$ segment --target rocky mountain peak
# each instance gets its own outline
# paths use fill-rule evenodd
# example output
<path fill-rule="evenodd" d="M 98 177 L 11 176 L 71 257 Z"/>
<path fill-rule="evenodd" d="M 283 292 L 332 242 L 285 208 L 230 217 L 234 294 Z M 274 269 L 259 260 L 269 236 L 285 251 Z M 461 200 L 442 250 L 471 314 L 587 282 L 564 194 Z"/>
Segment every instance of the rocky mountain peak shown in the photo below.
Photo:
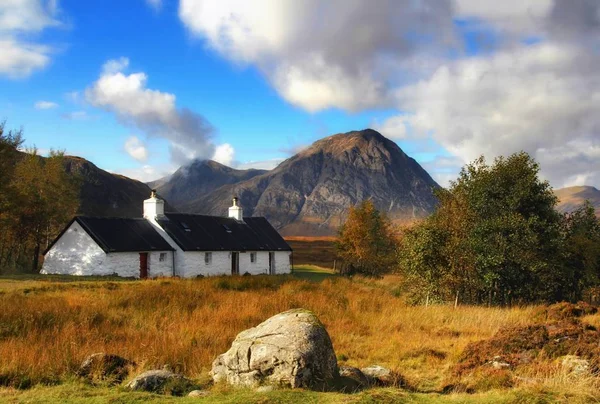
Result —
<path fill-rule="evenodd" d="M 299 156 L 304 157 L 318 153 L 328 154 L 334 157 L 346 157 L 352 154 L 358 153 L 366 155 L 389 156 L 393 152 L 398 152 L 402 153 L 401 149 L 393 142 L 386 138 L 377 131 L 370 129 L 365 130 L 336 134 L 314 142 L 310 147 L 299 153 Z"/>
<path fill-rule="evenodd" d="M 226 210 L 232 195 L 239 196 L 245 215 L 264 216 L 285 235 L 333 235 L 344 220 L 349 208 L 366 199 L 372 200 L 378 208 L 397 220 L 410 220 L 428 215 L 437 203 L 432 190 L 439 186 L 416 161 L 409 157 L 393 142 L 372 129 L 333 135 L 317 141 L 306 149 L 286 160 L 273 170 L 233 182 L 223 182 L 218 175 L 204 176 L 195 180 L 173 185 L 173 179 L 164 185 L 162 195 L 181 211 L 215 215 L 222 215 Z"/>

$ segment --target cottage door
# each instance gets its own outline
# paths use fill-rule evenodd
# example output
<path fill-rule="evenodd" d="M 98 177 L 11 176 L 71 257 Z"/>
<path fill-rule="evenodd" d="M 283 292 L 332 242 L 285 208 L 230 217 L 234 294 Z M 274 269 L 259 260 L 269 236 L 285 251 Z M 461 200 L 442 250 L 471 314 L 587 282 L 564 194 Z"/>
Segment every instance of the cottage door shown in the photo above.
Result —
<path fill-rule="evenodd" d="M 275 273 L 275 259 L 274 252 L 269 252 L 269 273 L 270 275 L 274 275 Z"/>
<path fill-rule="evenodd" d="M 148 276 L 148 253 L 144 252 L 143 252 L 139 254 L 140 258 L 140 278 L 145 280 Z"/>
<path fill-rule="evenodd" d="M 232 252 L 231 255 L 231 274 L 234 275 L 239 275 L 239 252 Z"/>

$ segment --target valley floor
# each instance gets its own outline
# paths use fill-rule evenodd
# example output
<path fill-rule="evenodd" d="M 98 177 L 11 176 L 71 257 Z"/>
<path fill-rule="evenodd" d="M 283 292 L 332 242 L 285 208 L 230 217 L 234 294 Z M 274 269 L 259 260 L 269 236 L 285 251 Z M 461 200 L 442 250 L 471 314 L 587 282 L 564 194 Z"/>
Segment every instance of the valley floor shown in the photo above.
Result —
<path fill-rule="evenodd" d="M 292 276 L 220 277 L 191 280 L 167 279 L 136 281 L 117 279 L 85 279 L 69 277 L 0 277 L 0 402 L 77 402 L 88 403 L 113 402 L 229 402 L 233 403 L 326 402 L 581 402 L 600 401 L 600 384 L 596 375 L 573 377 L 551 361 L 535 363 L 508 376 L 468 375 L 457 381 L 453 371 L 468 343 L 489 338 L 504 326 L 522 326 L 535 322 L 539 307 L 502 308 L 434 306 L 407 306 L 398 287 L 400 279 L 392 275 L 380 280 L 339 278 L 322 268 L 302 266 Z M 279 312 L 298 307 L 313 310 L 325 325 L 331 337 L 340 365 L 363 367 L 377 363 L 401 373 L 409 383 L 409 390 L 376 388 L 353 394 L 282 390 L 262 393 L 211 386 L 207 374 L 215 357 L 228 349 L 237 334 Z M 202 399 L 127 392 L 124 387 L 94 386 L 81 382 L 74 375 L 83 359 L 94 352 L 114 353 L 135 361 L 139 372 L 168 365 L 192 379 L 210 394 Z M 600 314 L 584 316 L 582 322 L 600 327 Z"/>

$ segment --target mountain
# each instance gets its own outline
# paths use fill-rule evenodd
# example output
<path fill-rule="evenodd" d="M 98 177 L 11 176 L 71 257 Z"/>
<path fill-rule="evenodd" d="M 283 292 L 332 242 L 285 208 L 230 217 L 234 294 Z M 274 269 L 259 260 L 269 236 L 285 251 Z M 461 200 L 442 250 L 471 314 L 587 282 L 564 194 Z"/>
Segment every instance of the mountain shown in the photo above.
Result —
<path fill-rule="evenodd" d="M 416 161 L 405 154 L 397 145 L 374 130 L 369 129 L 335 135 L 319 140 L 303 151 L 286 160 L 274 169 L 239 181 L 218 186 L 220 181 L 213 180 L 209 170 L 206 176 L 198 175 L 184 184 L 191 189 L 184 191 L 195 197 L 187 199 L 181 197 L 180 185 L 171 185 L 172 179 L 166 182 L 159 188 L 160 194 L 182 212 L 221 215 L 225 214 L 234 195 L 239 197 L 245 215 L 264 216 L 285 235 L 300 235 L 311 236 L 334 235 L 346 216 L 348 208 L 366 199 L 371 199 L 380 210 L 396 221 L 406 221 L 425 216 L 432 212 L 437 202 L 431 190 L 439 186 Z"/>
<path fill-rule="evenodd" d="M 211 160 L 195 161 L 191 164 L 180 168 L 168 178 L 155 181 L 147 185 L 156 187 L 158 193 L 174 206 L 183 206 L 189 201 L 196 200 L 224 185 L 238 183 L 252 178 L 267 172 L 268 171 L 251 169 L 247 170 L 237 170 L 226 166 Z"/>
<path fill-rule="evenodd" d="M 142 217 L 143 211 L 143 200 L 148 199 L 151 191 L 147 184 L 123 176 L 110 173 L 99 168 L 92 163 L 82 158 L 73 156 L 65 156 L 65 167 L 67 172 L 75 175 L 81 180 L 80 203 L 79 214 L 92 216 L 109 217 Z M 170 210 L 174 209 L 169 205 Z"/>
<path fill-rule="evenodd" d="M 600 217 L 600 190 L 597 189 L 591 186 L 573 186 L 555 190 L 555 194 L 558 198 L 559 202 L 557 207 L 560 212 L 572 212 L 584 204 L 585 200 L 589 200 L 594 207 L 595 208 L 596 216 Z"/>

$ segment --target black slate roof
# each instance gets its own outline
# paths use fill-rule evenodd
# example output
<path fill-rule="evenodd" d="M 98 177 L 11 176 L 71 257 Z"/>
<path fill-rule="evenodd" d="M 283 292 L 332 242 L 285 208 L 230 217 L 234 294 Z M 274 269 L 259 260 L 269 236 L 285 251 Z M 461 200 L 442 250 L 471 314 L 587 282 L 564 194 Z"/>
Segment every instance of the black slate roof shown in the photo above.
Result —
<path fill-rule="evenodd" d="M 164 239 L 146 219 L 138 218 L 106 218 L 79 216 L 74 218 L 48 248 L 45 253 L 49 250 L 71 225 L 75 220 L 106 253 L 115 252 L 165 251 L 174 251 L 173 247 Z"/>
<path fill-rule="evenodd" d="M 259 217 L 244 218 L 242 222 L 231 218 L 225 217 L 172 213 L 166 213 L 164 218 L 157 220 L 160 225 L 175 242 L 185 251 L 291 251 L 291 248 L 265 218 Z"/>

